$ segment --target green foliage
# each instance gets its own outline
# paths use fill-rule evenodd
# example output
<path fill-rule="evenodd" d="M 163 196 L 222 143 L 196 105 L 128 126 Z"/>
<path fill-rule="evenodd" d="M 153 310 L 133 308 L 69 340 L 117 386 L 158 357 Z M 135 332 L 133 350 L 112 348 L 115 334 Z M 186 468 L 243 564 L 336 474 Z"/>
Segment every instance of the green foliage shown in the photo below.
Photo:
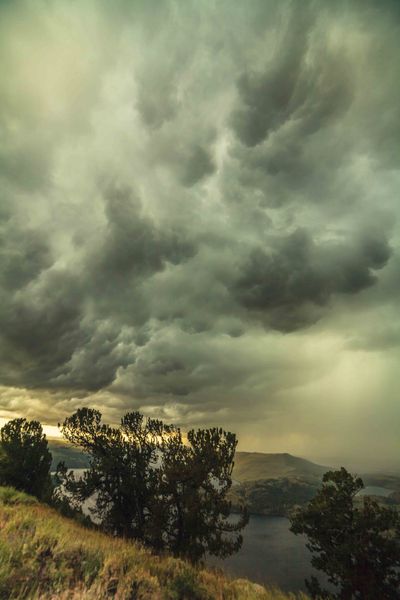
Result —
<path fill-rule="evenodd" d="M 160 518 L 154 520 L 155 526 L 162 534 L 165 547 L 175 555 L 195 562 L 203 558 L 206 553 L 221 557 L 225 557 L 239 550 L 243 541 L 239 532 L 248 523 L 248 515 L 244 510 L 241 517 L 234 523 L 228 520 L 231 512 L 231 504 L 226 498 L 232 484 L 231 474 L 237 441 L 234 434 L 215 428 L 188 432 L 187 443 L 183 442 L 181 430 L 172 428 L 163 436 L 160 446 L 162 460 L 159 472 L 160 477 L 158 510 Z"/>
<path fill-rule="evenodd" d="M 186 599 L 195 600 L 213 600 L 206 588 L 199 580 L 194 570 L 189 568 L 183 569 L 172 581 L 168 588 L 169 595 L 172 600 L 182 600 Z"/>
<path fill-rule="evenodd" d="M 0 504 L 7 505 L 20 505 L 27 504 L 25 505 L 37 504 L 38 500 L 34 497 L 23 492 L 18 491 L 12 487 L 0 487 Z"/>
<path fill-rule="evenodd" d="M 147 542 L 147 525 L 151 515 L 151 505 L 156 491 L 157 471 L 153 468 L 156 462 L 157 440 L 162 435 L 162 423 L 151 419 L 146 420 L 138 413 L 130 413 L 123 418 L 119 429 L 101 423 L 101 412 L 92 409 L 82 408 L 65 420 L 61 428 L 66 439 L 76 446 L 81 447 L 89 457 L 89 467 L 79 480 L 61 464 L 56 471 L 58 477 L 75 502 L 75 507 L 79 507 L 80 503 L 95 495 L 95 504 L 92 511 L 96 520 L 100 522 L 106 531 L 129 538 L 135 538 Z"/>
<path fill-rule="evenodd" d="M 24 491 L 41 499 L 50 499 L 52 491 L 50 469 L 52 458 L 41 424 L 37 421 L 28 421 L 22 417 L 8 422 L 0 429 L 0 485 L 12 486 L 19 490 Z"/>
<path fill-rule="evenodd" d="M 362 499 L 362 503 L 355 502 L 355 497 L 364 486 L 361 479 L 353 476 L 343 469 L 328 472 L 324 475 L 322 488 L 306 508 L 300 510 L 291 517 L 291 530 L 296 534 L 305 534 L 308 539 L 307 546 L 313 555 L 312 563 L 315 568 L 326 573 L 329 582 L 337 588 L 335 595 L 323 590 L 315 576 L 306 584 L 313 598 L 333 597 L 345 600 L 355 599 L 370 600 L 394 600 L 400 598 L 400 517 L 396 510 L 382 507 L 366 496 Z"/>
<path fill-rule="evenodd" d="M 225 557 L 240 548 L 242 540 L 239 532 L 247 522 L 246 514 L 235 524 L 229 522 L 230 504 L 225 498 L 232 484 L 231 476 L 236 443 L 235 436 L 220 429 L 193 430 L 188 433 L 188 442 L 184 443 L 181 432 L 178 428 L 153 419 L 145 419 L 138 411 L 125 414 L 118 429 L 101 423 L 101 414 L 96 410 L 82 408 L 64 421 L 61 430 L 68 441 L 81 448 L 89 457 L 89 468 L 79 480 L 61 464 L 56 475 L 76 507 L 89 498 L 94 499 L 93 514 L 105 530 L 124 537 L 137 539 L 158 550 L 166 550 L 195 563 L 207 553 Z"/>
<path fill-rule="evenodd" d="M 60 487 L 55 487 L 50 504 L 54 508 L 63 516 L 73 519 L 78 522 L 87 527 L 96 527 L 89 515 L 85 514 L 81 507 L 75 503 L 62 491 Z"/>

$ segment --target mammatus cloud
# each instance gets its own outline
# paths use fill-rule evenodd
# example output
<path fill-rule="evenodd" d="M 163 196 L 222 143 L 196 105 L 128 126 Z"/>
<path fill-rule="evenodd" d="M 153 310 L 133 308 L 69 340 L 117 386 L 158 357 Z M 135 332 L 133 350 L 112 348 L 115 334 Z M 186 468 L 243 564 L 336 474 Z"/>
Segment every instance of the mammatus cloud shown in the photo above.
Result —
<path fill-rule="evenodd" d="M 400 16 L 396 3 L 350 2 L 334 4 L 311 2 L 166 2 L 157 7 L 144 2 L 116 2 L 112 9 L 103 1 L 75 4 L 19 1 L 0 5 L 0 53 L 7 76 L 0 83 L 0 183 L 0 360 L 1 408 L 3 417 L 26 415 L 54 423 L 85 402 L 103 410 L 108 419 L 117 420 L 126 409 L 135 408 L 185 425 L 218 423 L 236 430 L 248 448 L 334 455 L 338 446 L 355 456 L 367 453 L 361 433 L 353 449 L 340 441 L 349 429 L 358 430 L 360 412 L 367 416 L 361 427 L 381 448 L 381 456 L 392 457 L 394 437 L 380 435 L 389 414 L 395 419 L 395 359 L 398 353 L 398 214 L 400 114 L 398 73 Z M 375 384 L 363 376 L 374 372 Z"/>
<path fill-rule="evenodd" d="M 322 310 L 330 301 L 334 294 L 348 295 L 356 294 L 376 283 L 378 278 L 374 273 L 385 265 L 391 254 L 386 239 L 365 234 L 358 240 L 331 240 L 316 244 L 305 231 L 298 230 L 286 237 L 276 239 L 272 249 L 268 251 L 258 248 L 252 252 L 244 269 L 244 273 L 236 286 L 236 292 L 242 305 L 261 319 L 266 319 L 270 327 L 289 332 L 315 322 L 321 317 Z"/>

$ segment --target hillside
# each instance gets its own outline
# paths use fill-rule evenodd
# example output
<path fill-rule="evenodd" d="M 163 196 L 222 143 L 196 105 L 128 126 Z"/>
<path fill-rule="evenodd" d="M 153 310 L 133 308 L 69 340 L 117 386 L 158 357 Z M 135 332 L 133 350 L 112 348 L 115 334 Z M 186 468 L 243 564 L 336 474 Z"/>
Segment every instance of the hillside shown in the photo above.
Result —
<path fill-rule="evenodd" d="M 277 516 L 287 516 L 295 506 L 305 505 L 316 493 L 321 483 L 323 474 L 331 468 L 319 465 L 305 459 L 293 456 L 287 453 L 277 454 L 237 452 L 235 456 L 235 466 L 233 472 L 233 477 L 236 483 L 229 494 L 234 510 L 238 510 L 241 505 L 246 505 L 250 514 Z M 378 496 L 374 498 L 382 505 L 391 505 L 398 504 L 400 500 L 400 478 L 394 475 L 374 474 L 362 475 L 365 486 L 386 488 L 389 492 L 388 497 Z M 372 487 L 370 493 L 374 494 Z"/>
<path fill-rule="evenodd" d="M 322 476 L 329 468 L 286 453 L 276 454 L 241 452 L 237 452 L 235 456 L 235 464 L 233 472 L 233 480 L 240 485 L 234 485 L 229 495 L 234 510 L 245 504 L 251 514 L 258 514 L 280 516 L 286 516 L 294 506 L 305 504 L 314 496 L 321 482 Z M 88 467 L 88 457 L 78 449 L 61 439 L 49 439 L 49 447 L 53 455 L 52 469 L 54 470 L 59 461 L 64 461 L 69 468 L 79 469 Z"/>
<path fill-rule="evenodd" d="M 322 476 L 329 468 L 286 453 L 275 454 L 269 453 L 243 452 L 237 452 L 235 456 L 235 464 L 233 472 L 234 485 L 229 494 L 234 512 L 238 510 L 245 504 L 250 514 L 277 516 L 288 516 L 294 507 L 306 504 L 316 493 L 321 483 Z M 88 457 L 81 451 L 62 439 L 49 438 L 49 447 L 53 456 L 52 471 L 60 461 L 64 461 L 69 469 L 85 469 L 88 465 Z M 379 502 L 383 504 L 399 504 L 400 478 L 395 476 L 374 474 L 362 476 L 366 486 L 379 486 L 389 489 L 392 493 L 387 498 L 379 497 Z"/>
<path fill-rule="evenodd" d="M 135 543 L 110 537 L 92 529 L 86 529 L 72 520 L 62 517 L 52 509 L 39 503 L 33 498 L 10 488 L 0 488 L 0 598 L 14 598 L 30 600 L 100 600 L 108 598 L 123 600 L 293 600 L 297 596 L 284 594 L 244 580 L 230 580 L 220 573 L 196 568 L 183 561 L 167 557 L 156 556 Z M 306 600 L 305 595 L 298 595 L 298 599 Z"/>
<path fill-rule="evenodd" d="M 237 481 L 241 482 L 270 479 L 289 478 L 307 478 L 320 480 L 322 476 L 329 468 L 324 466 L 318 465 L 308 460 L 285 453 L 278 454 L 250 452 L 236 452 L 235 457 L 235 464 L 233 472 L 233 478 Z M 88 464 L 88 457 L 81 451 L 62 439 L 49 438 L 49 448 L 53 456 L 52 467 L 54 470 L 59 461 L 65 461 L 68 468 L 85 468 Z"/>
<path fill-rule="evenodd" d="M 233 472 L 233 478 L 238 481 L 241 482 L 271 479 L 294 478 L 300 478 L 320 481 L 324 473 L 329 470 L 329 467 L 321 466 L 302 458 L 296 457 L 286 453 L 275 454 L 269 453 L 245 452 L 237 452 L 235 456 L 235 464 Z"/>
<path fill-rule="evenodd" d="M 313 498 L 319 487 L 324 473 L 330 469 L 325 467 L 286 453 L 276 454 L 241 452 L 237 452 L 235 456 L 235 464 L 233 472 L 233 477 L 237 485 L 233 487 L 229 495 L 234 510 L 238 510 L 240 506 L 245 505 L 251 514 L 278 516 L 287 516 L 295 506 L 303 505 Z"/>

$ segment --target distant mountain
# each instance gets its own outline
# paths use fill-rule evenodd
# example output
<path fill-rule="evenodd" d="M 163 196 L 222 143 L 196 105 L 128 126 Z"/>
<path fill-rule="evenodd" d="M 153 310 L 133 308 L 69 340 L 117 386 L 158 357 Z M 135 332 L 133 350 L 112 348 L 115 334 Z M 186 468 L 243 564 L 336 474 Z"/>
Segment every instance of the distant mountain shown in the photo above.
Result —
<path fill-rule="evenodd" d="M 233 479 L 241 483 L 251 481 L 286 478 L 291 479 L 321 480 L 324 473 L 331 468 L 319 465 L 305 459 L 297 457 L 287 453 L 279 453 L 237 452 L 235 456 L 235 464 L 233 472 Z"/>
<path fill-rule="evenodd" d="M 251 514 L 276 515 L 288 515 L 294 506 L 300 506 L 305 504 L 314 496 L 321 484 L 323 474 L 331 468 L 319 465 L 308 460 L 285 453 L 278 454 L 249 452 L 237 452 L 235 456 L 235 464 L 233 472 L 234 485 L 229 495 L 234 510 L 245 504 Z M 53 457 L 52 466 L 53 472 L 60 461 L 64 461 L 69 469 L 83 469 L 88 467 L 88 457 L 81 451 L 62 439 L 49 439 L 49 447 Z M 400 478 L 377 475 L 368 475 L 364 480 L 366 485 L 381 486 L 395 491 L 395 495 L 381 502 L 394 503 L 399 502 L 398 495 L 400 491 Z"/>
<path fill-rule="evenodd" d="M 302 458 L 296 457 L 287 453 L 274 454 L 270 453 L 244 452 L 237 452 L 235 456 L 235 464 L 233 472 L 233 479 L 241 483 L 251 481 L 286 478 L 295 479 L 320 480 L 329 467 L 321 466 Z M 54 471 L 59 461 L 64 461 L 68 468 L 86 468 L 88 464 L 88 457 L 81 451 L 62 439 L 49 438 L 49 448 L 53 456 L 52 468 Z"/>
<path fill-rule="evenodd" d="M 237 452 L 235 456 L 235 465 L 233 471 L 233 478 L 235 483 L 229 495 L 234 511 L 244 504 L 251 514 L 257 514 L 281 516 L 288 515 L 294 507 L 304 505 L 313 498 L 321 484 L 323 474 L 328 471 L 329 467 L 319 465 L 305 459 L 293 456 L 287 453 L 271 454 L 273 453 Z"/>
<path fill-rule="evenodd" d="M 89 463 L 87 455 L 67 442 L 61 439 L 49 439 L 48 440 L 48 445 L 53 457 L 51 468 L 54 472 L 58 463 L 63 461 L 68 468 L 74 469 L 87 468 Z"/>
<path fill-rule="evenodd" d="M 237 452 L 235 456 L 235 465 L 233 471 L 233 478 L 235 483 L 230 492 L 230 499 L 235 511 L 241 506 L 246 505 L 251 514 L 276 515 L 288 515 L 295 506 L 301 506 L 309 502 L 321 486 L 323 474 L 332 468 L 316 464 L 308 460 L 285 453 L 278 454 L 264 453 Z M 362 476 L 368 495 L 373 495 L 376 500 L 383 505 L 390 504 L 398 504 L 400 500 L 400 478 L 392 475 L 378 474 L 367 474 Z M 386 498 L 380 494 L 379 489 L 387 489 L 389 493 Z"/>

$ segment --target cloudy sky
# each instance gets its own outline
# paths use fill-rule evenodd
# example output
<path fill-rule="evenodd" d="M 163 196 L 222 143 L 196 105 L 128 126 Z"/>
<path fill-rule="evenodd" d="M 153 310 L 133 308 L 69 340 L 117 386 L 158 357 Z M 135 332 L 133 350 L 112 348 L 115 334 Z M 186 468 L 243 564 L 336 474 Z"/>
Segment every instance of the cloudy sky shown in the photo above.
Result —
<path fill-rule="evenodd" d="M 400 4 L 394 1 L 352 0 L 331 2 L 300 0 L 193 0 L 135 1 L 3 0 L 0 4 L 0 296 L 0 417 L 28 416 L 53 425 L 81 405 L 97 406 L 112 423 L 130 408 L 186 426 L 220 425 L 238 432 L 241 450 L 286 451 L 311 458 L 400 465 L 400 400 L 399 396 L 400 322 L 399 185 L 400 143 Z"/>

